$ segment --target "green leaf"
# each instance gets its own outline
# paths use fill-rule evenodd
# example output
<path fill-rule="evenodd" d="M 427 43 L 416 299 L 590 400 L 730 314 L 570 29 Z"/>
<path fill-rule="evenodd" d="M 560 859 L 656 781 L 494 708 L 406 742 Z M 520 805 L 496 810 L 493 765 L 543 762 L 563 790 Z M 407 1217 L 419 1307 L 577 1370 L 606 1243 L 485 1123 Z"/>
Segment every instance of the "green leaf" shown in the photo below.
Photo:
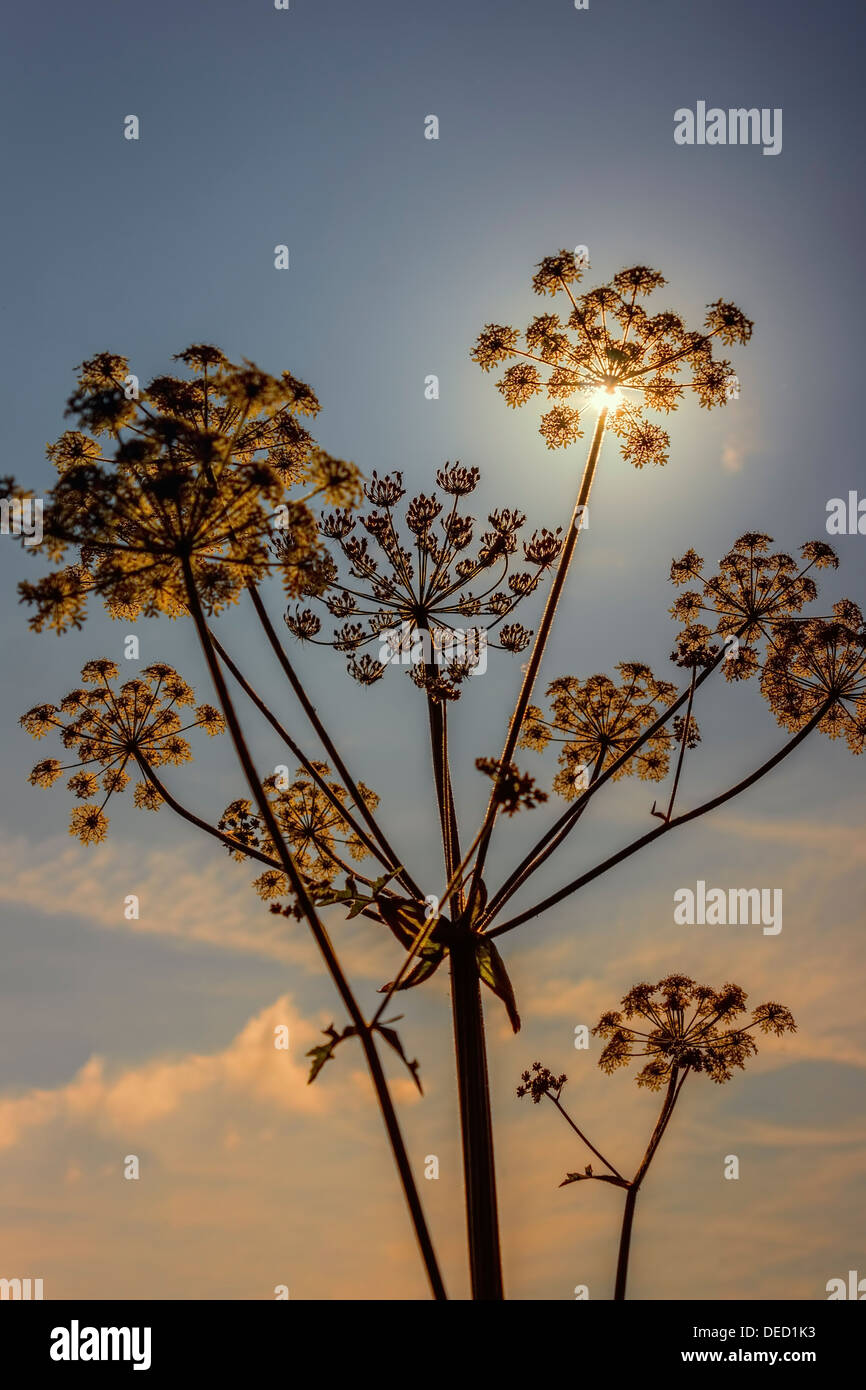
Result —
<path fill-rule="evenodd" d="M 488 899 L 488 894 L 486 886 L 483 879 L 479 883 L 477 893 L 471 915 L 468 924 L 471 929 L 477 920 L 482 914 L 486 907 Z"/>
<path fill-rule="evenodd" d="M 433 942 L 428 942 L 418 951 L 416 962 L 397 986 L 398 991 L 407 989 L 422 983 L 436 971 L 447 953 L 447 948 L 440 944 Z M 381 987 L 379 993 L 386 993 L 394 987 L 392 982 Z"/>
<path fill-rule="evenodd" d="M 504 1002 L 512 1028 L 515 1033 L 520 1030 L 521 1022 L 517 1009 L 514 991 L 503 961 L 492 939 L 488 936 L 478 935 L 476 939 L 476 952 L 480 979 Z"/>
<path fill-rule="evenodd" d="M 306 1055 L 313 1058 L 310 1074 L 308 1078 L 308 1084 L 312 1083 L 316 1078 L 327 1060 L 331 1059 L 333 1055 L 334 1045 L 330 1044 L 319 1045 L 308 1051 Z"/>
<path fill-rule="evenodd" d="M 413 900 L 393 898 L 387 898 L 379 901 L 377 905 L 384 921 L 398 941 L 408 950 L 412 947 L 420 932 L 426 926 L 426 920 L 424 915 L 425 905 Z"/>
<path fill-rule="evenodd" d="M 427 904 L 415 900 L 388 898 L 378 900 L 377 905 L 384 920 L 395 937 L 407 951 L 412 951 L 421 933 L 431 927 L 431 921 L 427 914 Z M 447 918 L 439 916 L 426 940 L 415 952 L 416 961 L 397 988 L 403 990 L 420 984 L 432 975 L 442 962 L 448 949 L 442 937 L 450 925 Z M 383 986 L 379 992 L 387 992 L 394 987 L 392 982 Z"/>

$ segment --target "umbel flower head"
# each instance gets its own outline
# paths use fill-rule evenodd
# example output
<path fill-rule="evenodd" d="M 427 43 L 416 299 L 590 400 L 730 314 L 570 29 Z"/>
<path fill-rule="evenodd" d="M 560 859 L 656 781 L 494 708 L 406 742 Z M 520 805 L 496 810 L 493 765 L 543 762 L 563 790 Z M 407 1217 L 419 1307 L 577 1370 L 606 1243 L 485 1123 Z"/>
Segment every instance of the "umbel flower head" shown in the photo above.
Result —
<path fill-rule="evenodd" d="M 370 852 L 333 803 L 303 769 L 298 769 L 292 783 L 285 787 L 277 776 L 268 777 L 263 784 L 279 827 L 290 849 L 296 866 L 311 891 L 317 893 L 330 888 L 337 874 L 354 872 L 344 856 L 355 861 L 363 860 Z M 237 850 L 230 851 L 236 860 L 246 859 L 246 849 L 252 848 L 276 858 L 276 849 L 260 817 L 247 799 L 237 799 L 228 806 L 219 822 L 219 828 L 238 844 Z M 253 882 L 262 900 L 273 901 L 290 893 L 288 877 L 278 869 L 268 869 Z M 338 802 L 350 809 L 352 804 L 344 787 L 336 781 L 328 781 L 328 786 Z M 379 797 L 362 783 L 357 788 L 368 809 L 374 810 Z M 322 779 L 330 779 L 330 769 L 325 763 L 313 763 L 313 767 Z"/>
<path fill-rule="evenodd" d="M 512 816 L 521 810 L 532 810 L 547 800 L 547 793 L 536 787 L 534 777 L 521 773 L 513 761 L 503 768 L 501 760 L 487 757 L 476 758 L 476 768 L 493 781 L 493 801 L 502 813 Z"/>
<path fill-rule="evenodd" d="M 183 734 L 196 727 L 213 736 L 225 730 L 222 715 L 207 703 L 196 707 L 193 690 L 170 666 L 158 662 L 142 670 L 141 676 L 115 687 L 119 667 L 107 658 L 88 661 L 80 673 L 85 686 L 69 693 L 58 705 L 40 704 L 21 717 L 20 724 L 38 740 L 55 729 L 75 760 L 66 764 L 55 758 L 44 759 L 34 767 L 28 780 L 35 786 L 51 786 L 65 772 L 73 773 L 66 785 L 83 804 L 72 811 L 69 831 L 85 844 L 98 843 L 105 838 L 109 822 L 104 809 L 112 794 L 123 792 L 130 781 L 127 764 L 145 772 L 169 764 L 178 765 L 193 760 L 190 746 Z M 157 810 L 163 798 L 148 778 L 135 784 L 134 804 L 142 809 Z M 185 723 L 178 709 L 194 707 Z"/>
<path fill-rule="evenodd" d="M 554 779 L 554 790 L 567 800 L 574 800 L 586 786 L 586 770 L 597 768 L 599 772 L 622 755 L 657 718 L 662 708 L 671 704 L 678 692 L 674 684 L 656 679 L 649 667 L 639 663 L 620 663 L 616 668 L 621 679 L 620 685 L 601 673 L 582 682 L 575 677 L 562 677 L 549 684 L 547 692 L 551 702 L 551 716 L 548 720 L 538 706 L 529 706 L 520 741 L 521 746 L 543 751 L 551 740 L 563 744 L 559 759 L 562 769 Z M 635 774 L 645 780 L 662 780 L 668 773 L 672 734 L 663 726 L 613 774 L 613 779 Z"/>
<path fill-rule="evenodd" d="M 517 1088 L 516 1093 L 518 1097 L 530 1096 L 533 1103 L 538 1104 L 543 1097 L 549 1095 L 553 1100 L 558 1100 L 563 1087 L 567 1081 L 567 1074 L 557 1076 L 537 1061 L 532 1064 L 532 1068 L 521 1073 L 521 1083 Z"/>
<path fill-rule="evenodd" d="M 213 613 L 236 601 L 242 586 L 260 579 L 275 562 L 270 542 L 275 527 L 289 539 L 281 569 L 288 594 L 314 586 L 322 558 L 315 522 L 305 499 L 317 493 L 336 505 L 351 505 L 360 495 L 357 469 L 318 450 L 298 417 L 316 414 L 320 407 L 310 388 L 287 372 L 274 378 L 248 362 L 233 364 L 216 348 L 199 343 L 178 354 L 190 377 L 158 376 L 139 395 L 126 359 L 106 352 L 84 362 L 67 410 L 79 427 L 66 432 L 47 451 L 59 474 L 44 508 L 42 549 L 55 563 L 75 557 L 40 580 L 20 585 L 21 598 L 35 607 L 30 626 L 63 631 L 84 621 L 88 593 L 99 593 L 112 616 L 130 619 L 164 613 L 174 617 L 186 610 L 185 564 L 189 566 L 206 610 Z"/>
<path fill-rule="evenodd" d="M 438 493 L 414 496 L 402 508 L 406 531 L 402 531 L 395 513 L 405 496 L 401 472 L 372 477 L 363 490 L 373 508 L 358 518 L 345 508 L 323 516 L 320 531 L 341 553 L 343 568 L 331 563 L 327 590 L 316 598 L 336 620 L 344 620 L 329 639 L 320 636 L 323 622 L 310 607 L 287 612 L 285 621 L 297 638 L 329 645 L 346 654 L 349 673 L 360 683 L 369 686 L 381 678 L 388 664 L 405 664 L 415 683 L 437 700 L 457 698 L 460 685 L 485 658 L 487 646 L 518 653 L 527 645 L 532 633 L 510 618 L 520 601 L 533 592 L 560 552 L 560 536 L 544 529 L 522 542 L 522 569 L 513 566 L 526 516 L 515 510 L 499 509 L 488 514 L 488 529 L 476 538 L 473 518 L 460 512 L 460 500 L 475 491 L 479 470 L 449 463 L 437 472 Z"/>
<path fill-rule="evenodd" d="M 792 732 L 798 731 L 820 710 L 825 710 L 816 727 L 833 739 L 844 737 L 852 753 L 862 753 L 866 740 L 866 628 L 860 608 L 849 599 L 834 604 L 834 620 L 814 619 L 802 623 L 788 622 L 779 629 L 774 649 L 765 662 L 761 677 L 762 690 L 780 724 Z"/>
<path fill-rule="evenodd" d="M 779 1035 L 797 1028 L 790 1010 L 775 1002 L 763 1003 L 751 1011 L 751 1021 L 742 1022 L 747 996 L 739 986 L 727 983 L 717 991 L 676 973 L 654 985 L 642 983 L 633 987 L 622 1000 L 621 1010 L 605 1013 L 592 1032 L 607 1040 L 598 1063 L 607 1074 L 635 1059 L 648 1058 L 636 1079 L 639 1086 L 657 1090 L 670 1081 L 674 1071 L 703 1072 L 720 1084 L 730 1079 L 734 1068 L 743 1068 L 747 1059 L 758 1051 L 754 1032 Z"/>
<path fill-rule="evenodd" d="M 565 317 L 547 311 L 533 319 L 522 338 L 516 328 L 489 323 L 479 336 L 472 357 L 486 372 L 516 358 L 497 384 L 508 405 L 516 408 L 543 394 L 555 405 L 542 416 L 540 430 L 550 450 L 568 446 L 582 435 L 580 410 L 570 402 L 587 398 L 610 409 L 607 424 L 620 439 L 622 456 L 636 467 L 666 463 L 670 437 L 661 426 L 647 419 L 647 411 L 668 413 L 677 408 L 686 390 L 692 390 L 705 408 L 724 405 L 732 394 L 730 383 L 736 381 L 730 361 L 713 358 L 714 339 L 726 346 L 749 341 L 753 325 L 735 305 L 719 300 L 708 306 L 702 331 L 688 331 L 680 316 L 668 310 L 650 315 L 641 302 L 666 283 L 661 273 L 641 265 L 622 270 L 608 283 L 577 297 L 572 288 L 582 279 L 582 271 L 571 252 L 563 250 L 540 261 L 532 285 L 539 296 L 563 295 Z"/>
<path fill-rule="evenodd" d="M 727 680 L 746 680 L 759 670 L 759 641 L 764 638 L 772 645 L 780 628 L 817 598 L 818 590 L 811 571 L 838 567 L 838 560 L 832 548 L 822 541 L 807 542 L 801 549 L 799 563 L 786 553 L 771 553 L 772 536 L 750 531 L 739 538 L 721 561 L 717 573 L 708 576 L 703 573 L 704 561 L 692 548 L 672 563 L 670 577 L 676 587 L 688 583 L 696 585 L 678 596 L 670 611 L 673 617 L 686 625 L 678 635 L 674 657 L 680 664 L 709 663 L 719 654 L 720 647 L 713 644 L 713 636 L 725 638 L 739 633 L 737 649 L 730 649 L 723 668 Z"/>

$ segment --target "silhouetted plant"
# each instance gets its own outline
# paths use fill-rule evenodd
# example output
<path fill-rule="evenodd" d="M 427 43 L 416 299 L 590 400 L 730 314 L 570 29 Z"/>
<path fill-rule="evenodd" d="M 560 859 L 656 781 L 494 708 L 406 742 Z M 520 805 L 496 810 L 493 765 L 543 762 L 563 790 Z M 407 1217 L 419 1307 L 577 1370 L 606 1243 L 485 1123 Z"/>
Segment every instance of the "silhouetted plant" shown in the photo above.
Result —
<path fill-rule="evenodd" d="M 330 568 L 328 589 L 316 597 L 334 618 L 349 619 L 328 638 L 321 636 L 321 619 L 309 608 L 286 612 L 286 625 L 299 640 L 323 643 L 348 654 L 348 672 L 362 685 L 375 684 L 394 661 L 407 664 L 414 681 L 439 701 L 458 698 L 460 684 L 473 672 L 489 645 L 511 652 L 522 652 L 532 635 L 518 623 L 504 622 L 522 600 L 534 592 L 559 552 L 559 540 L 545 529 L 523 542 L 524 562 L 531 568 L 515 571 L 512 561 L 526 517 L 516 510 L 498 509 L 487 516 L 490 529 L 479 536 L 472 553 L 475 525 L 473 518 L 458 511 L 459 501 L 477 488 L 480 472 L 453 464 L 437 471 L 436 479 L 443 496 L 419 494 L 405 506 L 405 525 L 411 539 L 404 545 L 394 511 L 405 496 L 401 472 L 378 477 L 376 472 L 363 490 L 375 509 L 357 516 L 348 507 L 322 517 L 321 534 L 338 547 L 349 574 L 343 579 L 336 564 Z M 378 646 L 384 658 L 356 654 L 369 645 Z M 294 564 L 292 550 L 282 540 L 277 547 Z M 368 535 L 357 536 L 359 525 Z M 466 630 L 462 621 L 476 623 Z"/>
<path fill-rule="evenodd" d="M 610 282 L 576 298 L 570 287 L 583 277 L 572 252 L 565 250 L 540 262 L 532 287 L 541 296 L 563 295 L 567 301 L 566 320 L 551 312 L 536 316 L 527 327 L 522 348 L 516 328 L 489 323 L 479 336 L 472 358 L 487 372 L 516 356 L 524 360 L 507 368 L 497 385 L 509 406 L 517 409 L 545 391 L 549 401 L 595 396 L 607 413 L 607 425 L 620 437 L 622 456 L 636 467 L 667 462 L 670 440 L 663 428 L 645 419 L 648 410 L 667 414 L 676 409 L 689 388 L 705 408 L 725 404 L 733 370 L 730 362 L 713 358 L 713 339 L 728 345 L 748 342 L 754 326 L 735 305 L 718 300 L 708 307 L 703 331 L 688 331 L 678 314 L 667 311 L 650 316 L 639 302 L 667 283 L 661 273 L 641 265 L 621 271 Z M 582 436 L 580 410 L 560 403 L 542 416 L 540 431 L 549 449 L 566 447 Z M 692 373 L 686 381 L 679 379 L 685 365 Z"/>
<path fill-rule="evenodd" d="M 184 724 L 176 709 L 194 704 L 194 692 L 171 667 L 159 662 L 143 669 L 141 677 L 113 687 L 119 673 L 117 664 L 107 659 L 90 660 L 81 671 L 81 679 L 91 687 L 73 690 L 62 699 L 59 706 L 49 704 L 33 707 L 20 722 L 37 739 L 56 729 L 64 746 L 76 752 L 78 761 L 64 765 L 57 759 L 44 759 L 33 768 L 29 780 L 35 786 L 51 786 L 65 771 L 73 771 L 66 785 L 80 801 L 97 796 L 101 788 L 104 793 L 101 803 L 91 802 L 72 811 L 69 831 L 86 844 L 103 841 L 109 825 L 104 808 L 113 794 L 123 792 L 131 779 L 126 769 L 131 762 L 146 778 L 134 787 L 134 805 L 156 811 L 163 800 L 152 775 L 156 768 L 169 764 L 177 766 L 192 760 L 191 746 L 181 735 L 194 728 L 202 728 L 210 737 L 224 732 L 225 722 L 214 706 L 202 705 L 194 710 L 195 718 Z"/>
<path fill-rule="evenodd" d="M 130 757 L 135 759 L 147 779 L 138 803 L 154 808 L 163 802 L 230 848 L 267 865 L 277 884 L 290 886 L 296 915 L 305 917 L 351 1021 L 341 1036 L 355 1036 L 362 1045 L 434 1295 L 444 1299 L 444 1287 L 376 1044 L 377 1032 L 410 1066 L 395 1031 L 363 1016 L 310 894 L 322 886 L 321 857 L 300 853 L 291 800 L 265 785 L 256 771 L 223 674 L 223 667 L 207 620 L 247 592 L 270 643 L 277 639 L 255 586 L 277 569 L 287 595 L 317 592 L 329 575 L 310 501 L 314 497 L 337 507 L 360 499 L 359 470 L 319 449 L 297 417 L 319 411 L 314 393 L 288 372 L 276 379 L 249 363 L 233 364 L 216 348 L 197 344 L 178 355 L 193 378 L 157 377 L 139 397 L 130 391 L 127 359 L 106 353 L 84 362 L 68 410 L 86 430 L 67 431 L 48 452 L 60 475 L 45 510 L 42 549 L 56 562 L 73 550 L 75 560 L 19 591 L 36 608 L 30 626 L 60 632 L 83 623 L 88 595 L 98 594 L 113 617 L 187 614 L 194 624 L 223 715 L 252 795 L 252 802 L 233 804 L 235 837 L 187 809 L 163 785 L 156 770 L 167 760 L 184 761 L 188 753 L 170 707 L 155 715 L 155 725 L 134 729 L 138 699 L 152 707 L 157 696 L 130 683 L 115 694 L 109 684 L 112 662 L 95 663 L 104 681 L 95 698 L 74 694 L 64 702 L 76 719 L 60 733 L 90 761 L 108 758 L 109 796 Z M 347 798 L 372 827 L 371 793 L 329 785 L 323 765 L 304 757 L 304 767 L 345 825 L 357 832 L 356 851 L 371 839 L 342 808 Z M 108 821 L 95 804 L 73 815 L 71 829 L 89 844 L 104 838 Z M 38 706 L 21 720 L 38 737 L 53 723 L 54 707 Z M 256 843 L 248 843 L 253 820 L 240 825 L 240 806 L 257 806 Z M 92 776 L 85 774 L 71 789 L 92 795 Z M 31 777 L 43 782 L 54 772 L 53 766 Z M 381 838 L 378 853 L 397 863 Z M 121 742 L 107 738 L 113 722 Z M 284 543 L 274 554 L 274 531 Z M 214 725 L 209 711 L 199 722 Z"/>
<path fill-rule="evenodd" d="M 609 425 L 634 465 L 666 460 L 669 440 L 646 412 L 671 412 L 690 389 L 704 406 L 725 405 L 730 364 L 713 358 L 713 344 L 746 343 L 752 326 L 735 306 L 716 300 L 701 331 L 691 331 L 670 311 L 650 316 L 639 302 L 664 283 L 659 273 L 638 266 L 576 300 L 579 270 L 563 252 L 542 262 L 533 285 L 541 295 L 561 291 L 570 302 L 565 322 L 543 314 L 528 329 L 523 350 L 516 330 L 487 326 L 474 354 L 485 370 L 521 356 L 506 372 L 500 387 L 512 406 L 546 391 L 556 404 L 541 426 L 549 447 L 578 438 L 582 418 L 570 400 L 588 392 L 597 417 L 570 524 L 538 529 L 521 542 L 524 514 L 497 504 L 483 507 L 488 526 L 478 538 L 462 503 L 479 486 L 479 469 L 448 463 L 437 474 L 438 492 L 405 500 L 401 474 L 362 478 L 357 468 L 322 451 L 301 421 L 319 411 L 313 391 L 287 372 L 276 378 L 199 343 L 179 355 L 190 377 L 161 376 L 130 401 L 126 359 L 104 353 L 84 363 L 69 409 L 78 426 L 48 450 L 60 474 L 45 510 L 42 550 L 56 568 L 20 589 L 36 630 L 81 626 L 91 594 L 125 622 L 159 613 L 192 619 L 219 707 L 199 706 L 189 727 L 226 728 L 246 782 L 217 821 L 186 806 L 166 782 L 165 765 L 187 757 L 177 707 L 189 701 L 181 679 L 158 664 L 116 689 L 117 670 L 105 662 L 94 692 L 23 716 L 32 733 L 56 731 L 81 760 L 70 788 L 88 802 L 72 828 L 92 842 L 104 835 L 104 805 L 95 801 L 96 764 L 105 797 L 120 789 L 128 762 L 141 772 L 140 806 L 168 808 L 256 867 L 255 887 L 273 912 L 306 921 L 347 1014 L 312 1051 L 311 1080 L 350 1038 L 362 1046 L 434 1295 L 446 1295 L 377 1047 L 383 1040 L 420 1079 L 386 1013 L 395 994 L 422 984 L 449 961 L 472 1297 L 503 1298 L 493 1140 L 481 984 L 497 995 L 517 1031 L 518 1005 L 496 938 L 530 921 L 670 831 L 721 805 L 776 767 L 815 728 L 863 746 L 866 633 L 857 605 L 843 599 L 827 614 L 802 614 L 817 598 L 816 571 L 838 564 L 829 545 L 811 541 L 797 560 L 770 551 L 770 538 L 749 532 L 709 575 L 693 549 L 674 564 L 676 636 L 671 682 L 640 662 L 622 662 L 616 675 L 564 675 L 548 685 L 549 711 L 531 701 Z M 405 663 L 426 701 L 435 802 L 441 832 L 443 878 L 435 894 L 424 891 L 384 827 L 389 809 L 349 769 L 268 613 L 260 585 L 281 584 L 288 627 L 298 640 L 337 647 L 360 683 L 382 693 L 385 666 Z M 677 810 L 690 754 L 700 745 L 696 708 L 706 682 L 721 671 L 728 680 L 757 679 L 788 740 L 749 774 L 688 811 Z M 491 783 L 486 812 L 467 834 L 458 817 L 449 755 L 449 718 L 482 656 L 518 653 L 532 643 L 502 748 L 479 748 L 473 761 Z M 504 909 L 565 843 L 604 786 L 628 775 L 670 785 L 665 809 L 650 808 L 657 824 L 508 918 Z M 323 920 L 324 910 L 373 923 L 399 945 L 399 963 L 374 1012 L 360 1007 Z M 494 831 L 520 811 L 544 817 L 548 794 L 515 759 L 518 747 L 562 750 L 552 789 L 568 803 L 492 893 L 484 873 Z M 314 736 L 307 747 L 228 649 L 220 615 L 243 599 Z M 231 681 L 298 767 L 292 782 L 256 770 L 230 688 Z M 545 586 L 546 600 L 534 633 L 513 618 Z M 36 782 L 53 781 L 56 762 L 47 759 L 32 775 Z M 320 612 L 336 623 L 325 636 Z"/>
<path fill-rule="evenodd" d="M 626 1194 L 618 1257 L 614 1299 L 624 1300 L 635 1207 L 640 1188 L 671 1118 L 688 1075 L 703 1073 L 719 1085 L 731 1079 L 735 1068 L 743 1069 L 748 1058 L 758 1051 L 754 1030 L 778 1036 L 797 1029 L 794 1019 L 787 1007 L 775 1002 L 764 1003 L 751 1011 L 751 1022 L 741 1022 L 747 996 L 739 986 L 726 983 L 718 992 L 683 975 L 670 975 L 655 985 L 637 984 L 623 998 L 620 1010 L 605 1012 L 592 1032 L 606 1040 L 598 1065 L 608 1074 L 636 1059 L 647 1059 L 636 1077 L 637 1085 L 655 1091 L 665 1088 L 664 1102 L 642 1159 L 632 1178 L 628 1180 L 587 1138 L 560 1100 L 567 1076 L 556 1076 L 538 1062 L 522 1074 L 517 1097 L 529 1096 L 536 1105 L 546 1097 L 608 1172 L 596 1174 L 590 1162 L 582 1172 L 569 1172 L 560 1186 L 594 1179 L 623 1188 Z M 633 1020 L 646 1025 L 640 1029 Z"/>

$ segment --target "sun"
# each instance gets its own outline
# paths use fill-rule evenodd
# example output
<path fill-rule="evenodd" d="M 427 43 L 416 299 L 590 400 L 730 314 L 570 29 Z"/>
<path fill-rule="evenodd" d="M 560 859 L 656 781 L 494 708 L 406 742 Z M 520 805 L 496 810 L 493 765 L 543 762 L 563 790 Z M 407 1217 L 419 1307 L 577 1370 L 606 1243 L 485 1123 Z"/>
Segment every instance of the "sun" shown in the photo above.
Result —
<path fill-rule="evenodd" d="M 612 413 L 619 409 L 624 402 L 625 398 L 621 389 L 611 386 L 600 386 L 592 393 L 591 400 L 599 411 L 606 408 Z"/>

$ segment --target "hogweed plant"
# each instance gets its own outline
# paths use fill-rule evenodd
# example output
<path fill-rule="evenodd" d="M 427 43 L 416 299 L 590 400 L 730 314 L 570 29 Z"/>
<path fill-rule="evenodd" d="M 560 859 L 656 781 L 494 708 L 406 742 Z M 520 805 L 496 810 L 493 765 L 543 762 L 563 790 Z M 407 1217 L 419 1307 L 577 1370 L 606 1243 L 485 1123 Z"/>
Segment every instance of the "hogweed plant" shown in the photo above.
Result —
<path fill-rule="evenodd" d="M 171 811 L 255 870 L 254 889 L 274 913 L 307 924 L 345 1013 L 311 1052 L 311 1081 L 349 1040 L 362 1049 L 434 1297 L 445 1298 L 444 1286 L 380 1053 L 392 1050 L 420 1087 L 422 1072 L 394 1026 L 394 997 L 449 967 L 472 1297 L 484 1301 L 504 1297 L 482 985 L 497 996 L 517 1032 L 520 1008 L 496 939 L 541 916 L 655 840 L 743 792 L 778 765 L 816 728 L 860 751 L 866 731 L 866 633 L 859 608 L 846 599 L 818 613 L 816 573 L 838 563 L 829 545 L 810 541 L 794 560 L 757 532 L 742 535 L 714 570 L 692 548 L 672 566 L 676 635 L 669 680 L 639 661 L 622 661 L 614 676 L 584 672 L 550 680 L 547 708 L 531 701 L 607 434 L 632 466 L 666 462 L 670 440 L 649 414 L 670 414 L 691 391 L 706 408 L 726 405 L 730 364 L 713 356 L 714 346 L 748 342 L 752 325 L 735 306 L 717 299 L 696 331 L 669 310 L 650 315 L 643 302 L 665 282 L 645 266 L 619 272 L 610 283 L 578 297 L 579 267 L 564 252 L 540 262 L 535 292 L 564 298 L 564 318 L 543 313 L 520 339 L 516 330 L 489 324 L 473 354 L 485 371 L 507 363 L 499 388 L 513 407 L 545 392 L 552 405 L 540 424 L 548 448 L 570 447 L 581 436 L 585 399 L 593 430 L 572 513 L 528 533 L 525 514 L 498 501 L 481 507 L 481 524 L 466 509 L 480 487 L 480 470 L 455 462 L 438 469 L 435 490 L 408 497 L 401 473 L 362 475 L 318 446 L 306 426 L 320 406 L 311 389 L 287 371 L 276 377 L 200 343 L 178 355 L 186 375 L 161 375 L 138 394 L 124 358 L 106 353 L 84 362 L 68 411 L 76 425 L 48 450 L 59 475 L 44 508 L 41 546 L 54 568 L 19 588 L 35 631 L 83 626 L 91 596 L 124 622 L 160 614 L 192 622 L 213 690 L 213 705 L 200 703 L 172 669 L 156 662 L 120 685 L 117 666 L 107 659 L 87 663 L 82 688 L 23 716 L 29 732 L 57 736 L 71 757 L 42 760 L 30 780 L 46 786 L 68 770 L 76 806 L 70 829 L 91 845 L 106 836 L 106 800 L 136 772 L 135 805 Z M 424 704 L 442 856 L 442 881 L 421 886 L 406 848 L 391 841 L 400 809 L 385 803 L 350 769 L 290 654 L 294 641 L 337 649 L 364 701 L 402 690 Z M 749 774 L 700 804 L 680 809 L 688 762 L 701 740 L 697 718 L 703 690 L 718 675 L 758 686 L 788 738 Z M 476 767 L 490 781 L 486 810 L 475 824 L 457 812 L 448 735 L 473 678 L 486 668 L 507 681 L 507 660 L 529 653 L 501 745 L 477 749 Z M 665 789 L 649 828 L 568 882 L 552 861 L 604 787 L 632 775 Z M 184 803 L 174 770 L 192 754 L 186 737 L 226 731 L 245 782 L 218 820 Z M 395 941 L 395 967 L 376 1004 L 364 1007 L 341 964 L 338 932 L 352 918 Z M 244 669 L 232 651 L 224 615 L 238 604 L 248 608 L 290 698 L 278 708 L 258 692 L 262 673 Z M 502 882 L 488 887 L 484 870 L 494 834 L 530 812 L 545 826 Z M 291 757 L 294 773 L 257 769 L 236 704 L 238 690 L 249 714 Z M 548 792 L 517 754 L 548 756 L 559 749 L 550 789 L 565 807 L 551 817 Z M 512 916 L 506 909 L 545 869 L 545 884 Z M 285 625 L 272 621 L 267 598 L 274 589 L 285 606 Z M 24 495 L 8 478 L 4 495 Z"/>
<path fill-rule="evenodd" d="M 639 1191 L 671 1119 L 686 1080 L 692 1074 L 703 1074 L 718 1085 L 726 1082 L 758 1051 L 755 1032 L 779 1036 L 796 1030 L 795 1020 L 786 1006 L 770 1001 L 752 1009 L 750 1022 L 743 1021 L 747 996 L 739 986 L 725 983 L 719 991 L 697 983 L 688 977 L 674 974 L 653 985 L 644 983 L 634 986 L 622 999 L 620 1009 L 604 1013 L 592 1032 L 606 1040 L 598 1064 L 607 1075 L 637 1059 L 645 1061 L 636 1078 L 637 1086 L 664 1093 L 662 1106 L 642 1158 L 633 1176 L 628 1180 L 583 1133 L 560 1099 L 568 1076 L 555 1074 L 538 1062 L 522 1074 L 517 1097 L 529 1096 L 535 1105 L 547 1098 L 607 1172 L 594 1172 L 591 1162 L 580 1172 L 568 1172 L 560 1187 L 592 1180 L 610 1183 L 626 1191 L 618 1254 L 614 1299 L 624 1301 L 635 1209 Z"/>

